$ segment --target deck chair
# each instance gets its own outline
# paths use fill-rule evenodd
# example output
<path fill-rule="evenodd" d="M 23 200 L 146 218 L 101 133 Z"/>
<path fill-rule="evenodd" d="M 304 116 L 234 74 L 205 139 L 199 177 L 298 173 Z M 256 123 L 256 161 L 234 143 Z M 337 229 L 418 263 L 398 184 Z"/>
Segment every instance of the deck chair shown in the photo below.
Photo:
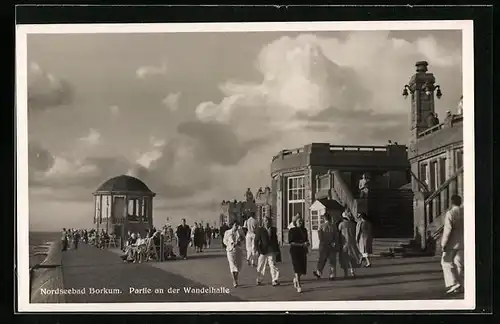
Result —
<path fill-rule="evenodd" d="M 114 247 L 112 248 L 117 248 L 116 237 L 116 235 L 111 235 L 109 240 L 108 247 L 109 248 Z"/>

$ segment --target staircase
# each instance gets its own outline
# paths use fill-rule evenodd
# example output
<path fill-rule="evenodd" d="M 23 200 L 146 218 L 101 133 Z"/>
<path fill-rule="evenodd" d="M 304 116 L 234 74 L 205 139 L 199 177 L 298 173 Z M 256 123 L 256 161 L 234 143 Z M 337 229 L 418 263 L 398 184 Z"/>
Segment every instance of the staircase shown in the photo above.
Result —
<path fill-rule="evenodd" d="M 426 248 L 424 249 L 414 243 L 412 239 L 408 239 L 406 244 L 393 239 L 379 239 L 375 238 L 373 243 L 374 253 L 382 256 L 393 257 L 402 256 L 400 257 L 441 255 L 441 248 L 440 241 L 444 226 L 444 215 L 451 206 L 451 196 L 455 194 L 463 196 L 463 166 L 452 176 L 426 198 L 424 202 L 425 218 L 427 224 L 426 229 L 428 236 L 426 242 Z"/>
<path fill-rule="evenodd" d="M 408 189 L 371 189 L 369 196 L 367 209 L 369 210 L 368 216 L 372 222 L 374 238 L 407 238 L 413 236 L 413 191 Z"/>
<path fill-rule="evenodd" d="M 447 180 L 434 192 L 426 198 L 424 204 L 426 225 L 426 231 L 429 235 L 427 242 L 427 249 L 433 250 L 438 255 L 442 253 L 441 249 L 440 240 L 444 226 L 444 215 L 451 206 L 451 196 L 457 194 L 463 197 L 463 167 L 462 167 L 456 171 L 454 175 Z"/>
<path fill-rule="evenodd" d="M 369 199 L 360 199 L 354 198 L 349 187 L 339 171 L 332 172 L 333 178 L 333 184 L 331 192 L 331 196 L 341 204 L 347 207 L 354 216 L 359 212 L 365 212 L 372 222 L 374 232 L 373 249 L 373 254 L 376 255 L 393 257 L 399 254 L 405 255 L 408 248 L 412 246 L 413 232 L 413 192 L 409 189 L 374 189 L 370 191 Z"/>

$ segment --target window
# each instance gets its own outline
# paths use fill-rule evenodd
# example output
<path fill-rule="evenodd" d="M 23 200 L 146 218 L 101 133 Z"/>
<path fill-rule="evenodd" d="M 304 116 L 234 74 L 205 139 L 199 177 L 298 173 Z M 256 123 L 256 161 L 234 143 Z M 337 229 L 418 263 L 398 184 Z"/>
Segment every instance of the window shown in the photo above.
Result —
<path fill-rule="evenodd" d="M 265 218 L 269 216 L 268 214 L 268 210 L 267 206 L 261 206 L 260 208 L 262 209 L 261 214 L 263 218 Z"/>
<path fill-rule="evenodd" d="M 96 224 L 100 219 L 101 205 L 101 196 L 96 196 L 95 205 L 95 220 Z"/>
<path fill-rule="evenodd" d="M 436 187 L 437 176 L 436 172 L 437 167 L 437 163 L 438 162 L 434 161 L 430 163 L 430 178 L 429 185 L 431 192 L 435 191 L 437 186 Z"/>
<path fill-rule="evenodd" d="M 459 150 L 457 151 L 456 151 L 455 168 L 456 170 L 462 167 L 463 165 L 463 150 Z"/>
<path fill-rule="evenodd" d="M 298 214 L 304 218 L 305 214 L 305 191 L 304 176 L 300 176 L 296 177 L 289 177 L 287 180 L 287 193 L 288 191 L 287 198 L 288 198 L 287 205 L 287 213 L 286 222 L 283 222 L 283 228 L 285 228 L 291 223 L 294 216 Z"/>
<path fill-rule="evenodd" d="M 439 185 L 443 184 L 446 181 L 447 177 L 446 166 L 447 165 L 446 160 L 448 159 L 444 158 L 440 158 L 439 161 Z"/>
<path fill-rule="evenodd" d="M 319 228 L 319 212 L 316 210 L 312 210 L 311 213 L 311 229 L 314 230 L 318 230 Z"/>
<path fill-rule="evenodd" d="M 418 177 L 423 183 L 427 184 L 427 164 L 420 164 L 420 169 Z"/>

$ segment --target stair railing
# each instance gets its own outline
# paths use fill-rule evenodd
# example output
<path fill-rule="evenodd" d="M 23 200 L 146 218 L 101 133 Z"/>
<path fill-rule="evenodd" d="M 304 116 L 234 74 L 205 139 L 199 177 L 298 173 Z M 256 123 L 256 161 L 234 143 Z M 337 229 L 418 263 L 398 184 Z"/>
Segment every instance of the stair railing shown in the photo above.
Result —
<path fill-rule="evenodd" d="M 424 203 L 426 222 L 428 225 L 428 230 L 431 230 L 432 236 L 437 236 L 444 226 L 441 216 L 451 207 L 451 196 L 456 194 L 463 195 L 463 167 L 461 167 L 448 179 L 443 183 L 431 194 L 427 197 Z"/>
<path fill-rule="evenodd" d="M 430 191 L 430 190 L 426 183 L 421 180 L 416 176 L 414 172 L 410 170 L 410 173 L 413 179 L 417 182 L 419 189 L 423 189 L 421 190 L 425 193 L 429 193 Z"/>
<path fill-rule="evenodd" d="M 357 216 L 357 202 L 352 193 L 349 187 L 346 183 L 342 177 L 341 173 L 338 171 L 334 171 L 330 174 L 332 174 L 332 180 L 333 184 L 332 189 L 340 203 L 348 208 L 352 215 L 355 217 Z"/>

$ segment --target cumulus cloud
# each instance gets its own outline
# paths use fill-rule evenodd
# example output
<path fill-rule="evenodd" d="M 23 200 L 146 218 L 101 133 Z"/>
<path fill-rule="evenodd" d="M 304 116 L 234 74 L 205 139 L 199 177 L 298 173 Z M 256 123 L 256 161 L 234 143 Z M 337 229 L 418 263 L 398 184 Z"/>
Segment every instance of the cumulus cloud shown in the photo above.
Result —
<path fill-rule="evenodd" d="M 162 104 L 168 109 L 173 112 L 178 110 L 179 106 L 179 101 L 181 94 L 180 92 L 175 92 L 177 93 L 171 93 L 166 96 L 162 101 Z"/>
<path fill-rule="evenodd" d="M 261 130 L 269 127 L 279 133 L 295 131 L 304 134 L 300 137 L 305 141 L 319 137 L 312 130 L 323 134 L 324 141 L 347 141 L 352 144 L 381 141 L 386 142 L 386 134 L 382 131 L 384 127 L 394 125 L 394 136 L 401 140 L 407 137 L 409 105 L 401 96 L 401 88 L 415 71 L 414 64 L 420 60 L 429 60 L 431 72 L 435 73 L 438 84 L 449 86 L 449 97 L 436 104 L 439 112 L 441 103 L 445 107 L 455 106 L 461 90 L 461 78 L 460 71 L 461 53 L 459 48 L 444 48 L 431 36 L 411 42 L 391 37 L 388 32 L 353 32 L 345 39 L 327 38 L 305 33 L 297 37 L 282 37 L 264 47 L 258 56 L 255 64 L 262 75 L 261 83 L 229 82 L 220 86 L 225 96 L 219 103 L 205 102 L 197 106 L 196 113 L 200 121 L 216 121 L 233 125 L 239 130 L 239 135 L 250 135 L 257 124 Z M 304 142 L 296 142 L 299 147 Z M 379 136 L 376 129 L 381 131 Z"/>
<path fill-rule="evenodd" d="M 28 88 L 28 110 L 46 109 L 52 107 L 62 106 L 70 104 L 72 101 L 74 96 L 74 92 L 72 87 L 68 81 L 58 78 L 51 73 L 45 71 L 35 62 L 30 62 L 28 66 L 27 76 Z"/>
<path fill-rule="evenodd" d="M 143 66 L 139 67 L 136 71 L 136 77 L 140 79 L 144 79 L 148 77 L 161 75 L 165 75 L 167 72 L 167 68 L 165 63 L 160 66 Z"/>

